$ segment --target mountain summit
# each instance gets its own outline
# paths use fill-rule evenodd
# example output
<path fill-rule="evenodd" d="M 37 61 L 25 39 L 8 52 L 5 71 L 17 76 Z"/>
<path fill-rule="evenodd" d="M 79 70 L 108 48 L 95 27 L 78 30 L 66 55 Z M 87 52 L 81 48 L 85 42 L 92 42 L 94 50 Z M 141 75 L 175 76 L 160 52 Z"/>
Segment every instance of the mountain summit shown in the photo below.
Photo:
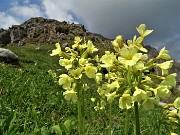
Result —
<path fill-rule="evenodd" d="M 108 39 L 100 35 L 91 33 L 86 30 L 83 25 L 79 24 L 69 23 L 65 21 L 61 22 L 58 21 L 53 19 L 47 19 L 40 17 L 35 17 L 37 18 L 32 18 L 28 20 L 20 25 L 14 25 L 8 29 L 7 30 L 3 29 L 0 29 L 0 44 L 14 44 L 23 45 L 27 43 L 51 43 L 60 42 L 64 40 L 74 40 L 74 37 L 77 36 L 81 36 L 88 37 L 92 40 L 93 40 L 96 42 L 101 42 L 99 41 L 95 41 L 95 40 L 106 40 Z M 94 39 L 97 38 L 99 39 Z"/>

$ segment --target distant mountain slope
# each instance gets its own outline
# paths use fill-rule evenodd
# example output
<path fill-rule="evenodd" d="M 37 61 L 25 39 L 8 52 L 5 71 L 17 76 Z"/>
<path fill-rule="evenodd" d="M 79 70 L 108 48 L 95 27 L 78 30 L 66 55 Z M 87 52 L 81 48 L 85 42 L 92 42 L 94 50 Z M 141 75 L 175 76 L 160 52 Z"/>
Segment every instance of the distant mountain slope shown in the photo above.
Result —
<path fill-rule="evenodd" d="M 6 30 L 4 29 L 0 29 L 0 45 L 16 44 L 20 46 L 31 43 L 38 44 L 48 43 L 49 44 L 53 44 L 57 42 L 60 42 L 63 47 L 70 46 L 68 45 L 72 44 L 75 36 L 79 36 L 86 37 L 86 39 L 88 39 L 92 40 L 95 45 L 99 48 L 99 53 L 103 54 L 104 50 L 108 50 L 112 49 L 111 46 L 111 40 L 99 34 L 92 33 L 87 31 L 84 27 L 83 25 L 79 24 L 69 23 L 65 21 L 61 22 L 58 21 L 53 19 L 47 19 L 40 17 L 35 17 L 37 18 L 32 18 L 28 20 L 20 25 L 15 25 Z M 175 62 L 171 71 L 172 72 L 176 72 L 178 76 L 177 79 L 179 85 L 180 79 L 180 62 Z M 154 48 L 149 45 L 145 47 L 148 49 L 150 58 L 151 57 L 155 57 L 158 55 L 158 51 Z"/>

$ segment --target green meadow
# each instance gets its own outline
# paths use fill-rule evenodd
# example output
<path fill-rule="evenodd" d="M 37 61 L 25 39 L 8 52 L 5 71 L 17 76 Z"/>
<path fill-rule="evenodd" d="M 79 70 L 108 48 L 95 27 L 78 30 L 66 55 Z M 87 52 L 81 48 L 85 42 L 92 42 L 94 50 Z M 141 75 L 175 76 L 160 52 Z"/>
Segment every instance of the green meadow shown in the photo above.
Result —
<path fill-rule="evenodd" d="M 59 75 L 66 72 L 64 68 L 60 66 L 58 62 L 59 58 L 57 57 L 51 57 L 48 52 L 54 49 L 54 45 L 40 45 L 31 44 L 21 47 L 13 46 L 5 47 L 16 53 L 19 57 L 20 66 L 13 65 L 2 63 L 0 63 L 0 135 L 71 135 L 78 135 L 78 123 L 77 118 L 78 112 L 76 103 L 72 103 L 65 100 L 63 94 L 64 91 L 52 77 L 48 72 L 48 70 L 52 69 Z M 108 134 L 109 110 L 101 111 L 94 111 L 94 105 L 90 98 L 96 96 L 97 86 L 93 79 L 91 80 L 87 79 L 90 84 L 90 89 L 85 92 L 85 135 L 104 135 Z M 139 109 L 140 113 L 140 125 L 142 135 L 169 135 L 168 127 L 173 126 L 163 120 L 163 110 L 159 107 L 149 111 L 147 111 L 142 108 Z M 114 102 L 112 106 L 112 135 L 123 135 L 124 133 L 125 118 L 126 112 L 123 110 L 116 107 L 118 103 Z M 133 110 L 129 110 L 130 116 L 129 135 L 134 135 L 134 111 Z M 178 129 L 173 130 L 180 135 L 180 124 Z"/>

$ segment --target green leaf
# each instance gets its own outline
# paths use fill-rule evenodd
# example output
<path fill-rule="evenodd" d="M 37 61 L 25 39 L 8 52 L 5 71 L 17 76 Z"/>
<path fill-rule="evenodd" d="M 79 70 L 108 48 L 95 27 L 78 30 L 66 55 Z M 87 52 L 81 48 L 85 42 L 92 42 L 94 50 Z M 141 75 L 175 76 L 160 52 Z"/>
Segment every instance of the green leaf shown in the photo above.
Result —
<path fill-rule="evenodd" d="M 59 125 L 55 125 L 51 127 L 53 131 L 57 134 L 62 135 L 62 131 Z"/>
<path fill-rule="evenodd" d="M 4 130 L 7 131 L 9 130 L 12 122 L 14 122 L 14 121 L 16 117 L 16 113 L 14 112 L 12 112 L 4 122 Z"/>

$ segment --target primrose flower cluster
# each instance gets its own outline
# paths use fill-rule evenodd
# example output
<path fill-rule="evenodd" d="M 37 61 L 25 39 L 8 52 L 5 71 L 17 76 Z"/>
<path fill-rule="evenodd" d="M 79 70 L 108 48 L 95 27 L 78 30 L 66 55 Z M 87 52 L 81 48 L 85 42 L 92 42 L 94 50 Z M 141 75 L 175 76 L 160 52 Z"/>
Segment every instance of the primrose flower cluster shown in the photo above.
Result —
<path fill-rule="evenodd" d="M 87 57 L 89 56 L 88 55 L 98 50 L 93 44 L 90 40 L 87 43 L 84 39 L 84 41 L 79 37 L 75 37 L 74 43 L 72 46 L 72 48 L 68 47 L 65 48 L 65 51 L 62 51 L 61 47 L 59 43 L 56 43 L 56 49 L 52 51 L 52 54 L 50 54 L 51 56 L 58 55 L 60 56 L 59 64 L 67 69 L 68 73 L 66 74 L 61 74 L 59 77 L 59 85 L 61 85 L 63 89 L 67 90 L 62 94 L 64 95 L 66 100 L 74 102 L 78 101 L 77 100 L 77 90 L 82 88 L 77 88 L 82 86 L 83 87 L 83 90 L 87 90 L 88 88 L 87 84 L 82 82 L 83 74 L 87 75 L 90 78 L 94 78 L 96 77 L 97 67 L 93 66 L 92 62 L 91 64 L 92 59 Z M 53 73 L 52 74 L 53 76 L 57 76 Z"/>
<path fill-rule="evenodd" d="M 93 101 L 98 103 L 94 110 L 99 110 L 104 109 L 107 103 L 112 103 L 117 98 L 119 102 L 119 108 L 124 109 L 128 109 L 132 108 L 135 102 L 144 107 L 144 109 L 153 109 L 155 105 L 159 104 L 160 100 L 170 97 L 171 93 L 170 89 L 176 86 L 176 73 L 168 74 L 168 71 L 172 66 L 173 61 L 169 55 L 167 50 L 164 48 L 161 49 L 157 57 L 149 60 L 148 57 L 146 48 L 144 48 L 143 43 L 144 38 L 154 30 L 146 30 L 146 24 L 142 24 L 136 29 L 140 35 L 139 37 L 134 36 L 133 40 L 128 40 L 127 43 L 124 42 L 122 36 L 117 36 L 115 40 L 111 42 L 115 51 L 113 52 L 106 51 L 104 55 L 99 59 L 99 67 L 104 68 L 109 72 L 104 75 L 104 79 L 100 82 L 100 86 L 97 91 L 100 97 L 100 101 L 99 99 L 92 98 Z M 161 71 L 160 75 L 154 74 L 156 73 L 151 72 L 154 68 Z M 162 63 L 157 62 L 161 59 Z"/>

